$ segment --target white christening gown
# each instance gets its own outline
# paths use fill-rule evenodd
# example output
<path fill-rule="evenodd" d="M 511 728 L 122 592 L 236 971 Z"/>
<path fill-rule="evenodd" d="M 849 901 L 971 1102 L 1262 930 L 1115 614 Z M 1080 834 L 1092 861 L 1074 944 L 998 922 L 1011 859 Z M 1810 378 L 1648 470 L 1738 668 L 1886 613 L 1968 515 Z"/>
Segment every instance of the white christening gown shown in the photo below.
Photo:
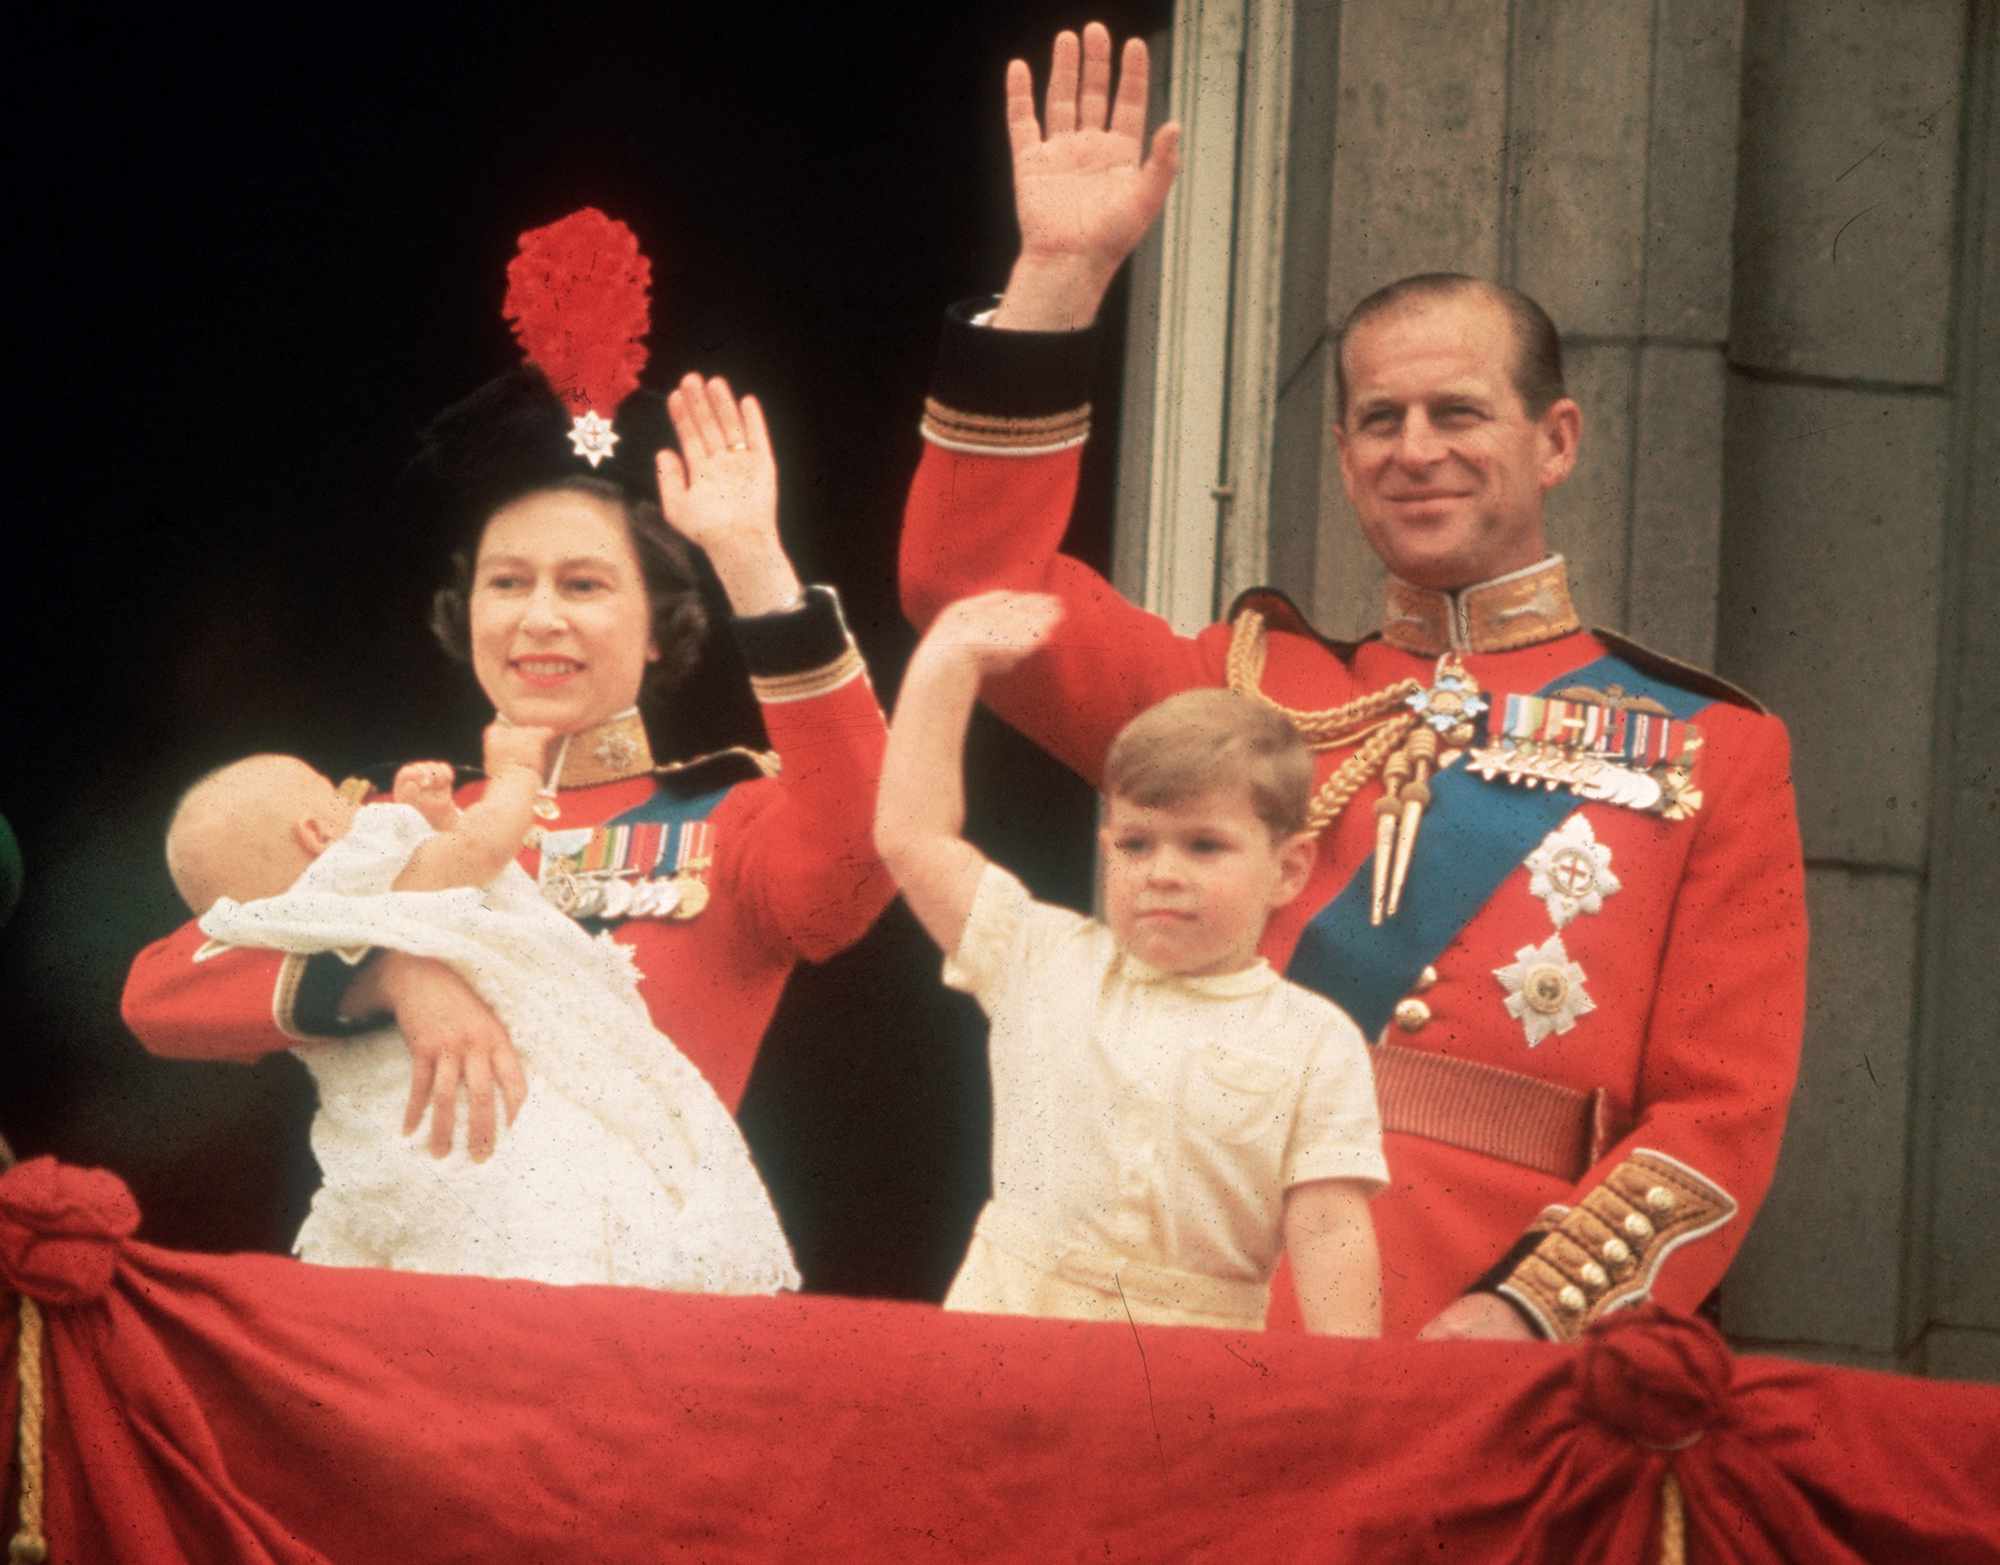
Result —
<path fill-rule="evenodd" d="M 199 922 L 219 942 L 304 953 L 378 946 L 442 960 L 468 981 L 508 1030 L 530 1082 L 525 1105 L 486 1164 L 473 1164 L 460 1143 L 445 1160 L 429 1156 L 427 1127 L 409 1140 L 399 1131 L 411 1080 L 408 1050 L 394 1027 L 295 1051 L 312 1073 L 320 1096 L 310 1140 L 324 1178 L 294 1249 L 306 1261 L 570 1283 L 609 1283 L 720 1293 L 770 1293 L 800 1282 L 765 1188 L 733 1119 L 697 1070 L 650 1022 L 629 950 L 605 936 L 590 937 L 543 899 L 529 875 L 512 864 L 486 888 L 395 892 L 392 883 L 432 828 L 408 805 L 362 807 L 350 828 L 283 894 L 242 905 L 223 898 Z"/>

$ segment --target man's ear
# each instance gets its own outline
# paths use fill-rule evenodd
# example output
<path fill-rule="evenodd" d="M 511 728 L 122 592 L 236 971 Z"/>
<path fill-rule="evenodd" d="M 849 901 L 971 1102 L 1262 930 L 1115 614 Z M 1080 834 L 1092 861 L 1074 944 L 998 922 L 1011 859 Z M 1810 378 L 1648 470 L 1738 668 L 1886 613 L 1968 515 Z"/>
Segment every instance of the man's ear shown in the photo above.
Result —
<path fill-rule="evenodd" d="M 1565 396 L 1553 402 L 1537 422 L 1541 444 L 1540 487 L 1545 491 L 1558 486 L 1570 476 L 1578 460 L 1582 418 L 1580 406 L 1572 399 Z"/>
<path fill-rule="evenodd" d="M 1336 444 L 1339 460 L 1339 466 L 1344 489 L 1351 503 L 1354 499 L 1354 480 L 1350 462 L 1350 450 L 1348 438 L 1343 422 L 1337 420 L 1330 428 Z"/>
<path fill-rule="evenodd" d="M 1301 831 L 1286 839 L 1278 848 L 1280 875 L 1271 905 L 1274 909 L 1287 905 L 1301 894 L 1310 875 L 1316 859 L 1317 837 L 1313 832 Z"/>
<path fill-rule="evenodd" d="M 310 857 L 317 858 L 335 839 L 324 822 L 315 815 L 301 816 L 293 825 L 292 830 L 295 841 Z"/>

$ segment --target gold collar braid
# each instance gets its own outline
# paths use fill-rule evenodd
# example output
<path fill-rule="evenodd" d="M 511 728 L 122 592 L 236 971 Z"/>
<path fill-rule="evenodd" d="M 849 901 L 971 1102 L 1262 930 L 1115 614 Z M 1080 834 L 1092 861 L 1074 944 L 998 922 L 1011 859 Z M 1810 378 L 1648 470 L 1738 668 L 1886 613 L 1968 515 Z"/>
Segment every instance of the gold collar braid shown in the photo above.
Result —
<path fill-rule="evenodd" d="M 1568 634 L 1582 627 L 1569 593 L 1566 562 L 1561 555 L 1552 555 L 1534 565 L 1450 592 L 1419 587 L 1390 576 L 1386 584 L 1382 626 L 1383 641 L 1397 649 L 1434 657 L 1446 652 L 1487 653 L 1514 650 Z"/>

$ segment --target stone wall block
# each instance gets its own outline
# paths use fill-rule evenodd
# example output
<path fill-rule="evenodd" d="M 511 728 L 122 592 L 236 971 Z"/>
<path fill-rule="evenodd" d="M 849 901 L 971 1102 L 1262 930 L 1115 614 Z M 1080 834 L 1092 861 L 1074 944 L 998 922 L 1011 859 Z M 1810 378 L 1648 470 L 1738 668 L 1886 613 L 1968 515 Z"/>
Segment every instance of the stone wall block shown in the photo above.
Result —
<path fill-rule="evenodd" d="M 1507 8 L 1487 0 L 1401 0 L 1340 7 L 1340 76 L 1327 285 L 1327 320 L 1336 322 L 1364 294 L 1403 275 L 1430 270 L 1458 270 L 1491 277 L 1500 271 L 1498 207 L 1505 131 Z"/>
<path fill-rule="evenodd" d="M 1940 553 L 1949 411 L 1943 398 L 1763 382 L 1736 375 L 1728 385 L 1717 667 L 1767 702 L 1790 724 L 1806 857 L 1915 868 L 1924 862 L 1930 795 Z"/>
<path fill-rule="evenodd" d="M 1775 1180 L 1723 1289 L 1723 1321 L 1731 1335 L 1772 1342 L 1806 1341 L 1887 1353 L 1898 1349 L 1901 1286 L 1896 1267 L 1902 1246 L 1913 974 L 1920 889 L 1915 876 L 1821 868 L 1808 871 L 1807 898 L 1811 927 L 1810 984 L 1803 1061 Z"/>
<path fill-rule="evenodd" d="M 1551 491 L 1546 509 L 1550 548 L 1567 556 L 1579 611 L 1586 622 L 1622 629 L 1626 623 L 1626 540 L 1631 494 L 1631 453 L 1636 349 L 1623 345 L 1594 344 L 1575 347 L 1565 352 L 1565 371 L 1571 394 L 1584 410 L 1584 430 L 1577 467 L 1566 483 Z"/>
<path fill-rule="evenodd" d="M 1708 668 L 1714 662 L 1723 479 L 1722 425 L 1727 375 L 1719 350 L 1651 345 L 1640 349 L 1626 625 L 1633 638 L 1670 655 Z"/>
<path fill-rule="evenodd" d="M 1514 201 L 1513 282 L 1544 305 L 1565 333 L 1627 337 L 1639 331 L 1646 196 L 1646 152 L 1650 82 L 1650 9 L 1621 0 L 1518 0 L 1513 44 L 1510 191 Z"/>
<path fill-rule="evenodd" d="M 1822 0 L 1763 0 L 1748 8 L 1731 350 L 1734 360 L 1764 369 L 1937 386 L 1945 379 L 1953 253 L 1954 189 L 1966 31 L 1965 0 L 1903 0 L 1896 4 L 1827 4 Z"/>
<path fill-rule="evenodd" d="M 1742 58 L 1743 0 L 1659 0 L 1654 38 L 1652 106 L 1646 154 L 1647 192 L 1642 330 L 1649 337 L 1719 342 L 1727 335 Z"/>

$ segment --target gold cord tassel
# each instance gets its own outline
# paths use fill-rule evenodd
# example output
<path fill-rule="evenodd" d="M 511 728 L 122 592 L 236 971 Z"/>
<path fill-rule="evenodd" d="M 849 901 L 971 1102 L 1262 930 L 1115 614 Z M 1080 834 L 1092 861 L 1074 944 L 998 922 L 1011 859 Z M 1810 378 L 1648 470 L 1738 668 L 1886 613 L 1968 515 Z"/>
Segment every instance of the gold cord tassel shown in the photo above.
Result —
<path fill-rule="evenodd" d="M 1662 1475 L 1661 1488 L 1660 1540 L 1659 1565 L 1686 1565 L 1686 1527 L 1684 1497 L 1674 1473 L 1669 1469 Z"/>
<path fill-rule="evenodd" d="M 17 1343 L 17 1373 L 20 1399 L 18 1427 L 20 1525 L 10 1541 L 8 1555 L 10 1565 L 42 1565 L 48 1558 L 48 1543 L 43 1529 L 44 1469 L 43 1432 L 44 1413 L 43 1320 L 36 1302 L 24 1294 L 19 1297 L 20 1328 Z"/>
<path fill-rule="evenodd" d="M 1267 624 L 1258 610 L 1246 610 L 1235 620 L 1226 660 L 1227 683 L 1234 692 L 1259 701 L 1286 717 L 1313 751 L 1356 746 L 1318 789 L 1308 809 L 1307 830 L 1316 834 L 1336 820 L 1359 789 L 1379 771 L 1384 795 L 1376 804 L 1376 830 L 1370 901 L 1370 923 L 1378 925 L 1398 911 L 1424 811 L 1431 802 L 1430 780 L 1475 736 L 1471 721 L 1486 705 L 1462 663 L 1450 654 L 1440 659 L 1432 687 L 1410 677 L 1337 707 L 1311 711 L 1287 708 L 1260 690 L 1267 657 Z"/>

